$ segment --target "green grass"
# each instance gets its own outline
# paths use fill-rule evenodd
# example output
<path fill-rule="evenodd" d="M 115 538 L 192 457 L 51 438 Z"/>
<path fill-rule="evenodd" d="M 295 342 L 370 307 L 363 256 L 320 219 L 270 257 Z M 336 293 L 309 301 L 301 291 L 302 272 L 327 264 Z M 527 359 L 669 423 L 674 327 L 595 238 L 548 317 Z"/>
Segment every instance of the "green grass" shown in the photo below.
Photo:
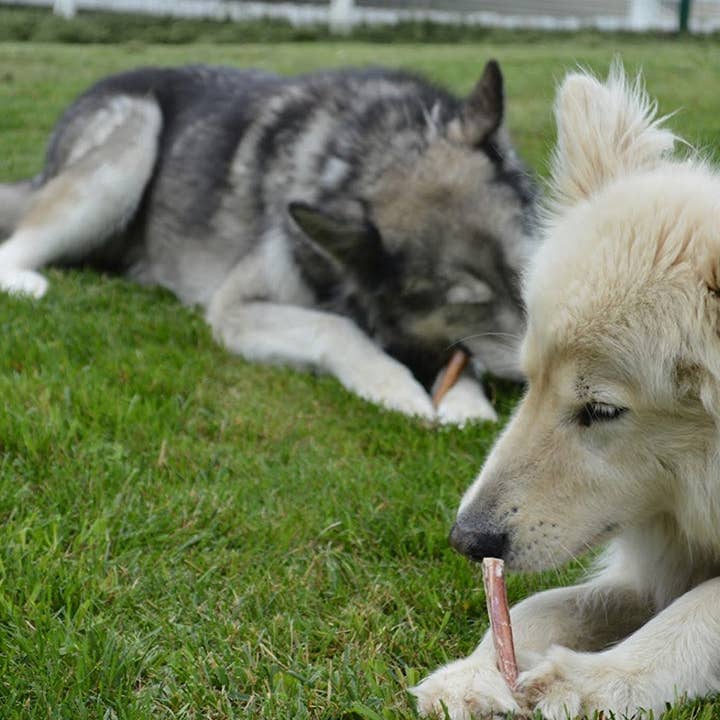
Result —
<path fill-rule="evenodd" d="M 447 548 L 446 536 L 461 493 L 479 467 L 498 429 L 487 425 L 461 430 L 437 430 L 378 409 L 347 394 L 333 379 L 247 364 L 217 348 L 200 317 L 165 293 L 90 274 L 50 272 L 51 291 L 41 302 L 0 297 L 0 632 L 0 717 L 61 719 L 234 718 L 350 720 L 415 717 L 405 689 L 443 661 L 470 652 L 487 625 L 478 571 Z M 139 43 L 102 46 L 0 44 L 0 178 L 10 181 L 38 171 L 47 134 L 62 107 L 91 81 L 106 73 L 140 64 L 208 61 L 298 72 L 331 65 L 385 63 L 419 70 L 459 91 L 469 91 L 487 57 L 499 58 L 507 76 L 510 124 L 523 156 L 543 173 L 553 133 L 550 110 L 554 81 L 579 61 L 603 72 L 616 52 L 633 68 L 642 66 L 663 113 L 682 107 L 670 125 L 710 150 L 720 131 L 720 96 L 716 91 L 719 50 L 710 43 L 648 40 L 579 43 L 557 38 L 547 42 L 447 46 L 334 44 L 158 47 Z M 577 566 L 552 574 L 510 577 L 511 600 L 577 576 Z M 720 715 L 720 702 L 672 709 L 672 720 L 709 720 Z M 499 404 L 505 418 L 515 398 L 501 391 Z"/>

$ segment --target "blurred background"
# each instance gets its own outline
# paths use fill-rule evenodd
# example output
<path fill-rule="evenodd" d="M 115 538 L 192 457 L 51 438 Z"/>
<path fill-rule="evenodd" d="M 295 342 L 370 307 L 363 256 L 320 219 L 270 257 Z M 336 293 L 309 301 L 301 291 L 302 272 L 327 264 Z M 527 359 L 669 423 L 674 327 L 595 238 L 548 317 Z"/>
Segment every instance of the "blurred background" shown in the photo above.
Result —
<path fill-rule="evenodd" d="M 56 14 L 69 18 L 74 16 L 78 10 L 94 10 L 141 13 L 189 18 L 204 18 L 242 20 L 265 18 L 283 19 L 297 25 L 327 22 L 336 32 L 346 32 L 358 24 L 390 24 L 405 21 L 429 20 L 436 23 L 470 24 L 494 27 L 562 29 L 569 30 L 589 27 L 604 30 L 631 30 L 635 31 L 687 29 L 693 32 L 712 32 L 720 26 L 720 0 L 388 0 L 331 0 L 325 3 L 316 0 L 248 2 L 241 0 L 0 0 L 0 4 L 21 6 L 52 7 Z"/>

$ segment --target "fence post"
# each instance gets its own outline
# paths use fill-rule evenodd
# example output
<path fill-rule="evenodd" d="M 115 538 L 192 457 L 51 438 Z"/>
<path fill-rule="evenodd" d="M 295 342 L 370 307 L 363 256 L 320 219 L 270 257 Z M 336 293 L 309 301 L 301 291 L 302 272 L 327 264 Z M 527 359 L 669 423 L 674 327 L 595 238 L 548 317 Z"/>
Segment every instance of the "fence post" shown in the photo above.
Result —
<path fill-rule="evenodd" d="M 76 4 L 75 0 L 54 0 L 53 9 L 53 13 L 67 19 L 73 18 L 76 14 Z"/>
<path fill-rule="evenodd" d="M 354 5 L 354 0 L 330 0 L 329 13 L 329 28 L 331 33 L 345 35 L 351 31 L 353 27 L 355 18 Z"/>
<path fill-rule="evenodd" d="M 682 33 L 686 33 L 688 29 L 689 20 L 691 7 L 691 0 L 681 0 L 679 6 L 679 31 Z"/>

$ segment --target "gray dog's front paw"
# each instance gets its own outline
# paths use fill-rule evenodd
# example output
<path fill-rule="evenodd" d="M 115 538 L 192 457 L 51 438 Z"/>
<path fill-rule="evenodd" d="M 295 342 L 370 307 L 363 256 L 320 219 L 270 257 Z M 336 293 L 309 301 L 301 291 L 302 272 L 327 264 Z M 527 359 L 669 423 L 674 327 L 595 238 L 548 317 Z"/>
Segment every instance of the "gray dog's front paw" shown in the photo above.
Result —
<path fill-rule="evenodd" d="M 442 424 L 457 425 L 461 427 L 469 423 L 484 421 L 496 422 L 498 418 L 496 412 L 486 396 L 480 383 L 470 377 L 464 376 L 449 390 L 439 405 L 437 415 L 438 419 Z"/>
<path fill-rule="evenodd" d="M 421 715 L 442 718 L 448 717 L 452 720 L 472 720 L 498 717 L 511 713 L 519 713 L 521 709 L 494 664 L 494 660 L 485 656 L 480 658 L 471 656 L 446 665 L 437 670 L 410 691 L 416 698 L 418 711 Z"/>
<path fill-rule="evenodd" d="M 429 395 L 406 367 L 396 362 L 384 360 L 380 362 L 358 363 L 338 369 L 336 373 L 343 385 L 363 398 L 391 410 L 398 411 L 406 415 L 419 417 L 428 420 L 435 420 L 435 410 Z"/>
<path fill-rule="evenodd" d="M 0 272 L 0 291 L 6 292 L 13 295 L 41 298 L 47 292 L 48 286 L 48 282 L 42 275 L 31 270 L 15 269 L 5 269 Z"/>

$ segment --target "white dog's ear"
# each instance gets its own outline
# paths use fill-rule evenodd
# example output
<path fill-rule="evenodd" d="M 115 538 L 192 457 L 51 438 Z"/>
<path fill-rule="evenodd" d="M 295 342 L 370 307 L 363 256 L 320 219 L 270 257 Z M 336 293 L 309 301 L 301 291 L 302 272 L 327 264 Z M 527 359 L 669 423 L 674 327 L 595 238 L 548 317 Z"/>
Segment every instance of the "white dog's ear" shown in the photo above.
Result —
<path fill-rule="evenodd" d="M 554 201 L 558 207 L 566 207 L 588 198 L 616 178 L 628 173 L 655 166 L 672 150 L 675 138 L 672 132 L 662 127 L 663 118 L 656 118 L 657 104 L 647 96 L 639 75 L 633 83 L 627 78 L 620 62 L 612 65 L 607 81 L 602 82 L 590 74 L 583 72 L 569 74 L 558 89 L 555 105 L 555 114 L 558 130 L 558 136 L 553 158 L 551 175 Z"/>

